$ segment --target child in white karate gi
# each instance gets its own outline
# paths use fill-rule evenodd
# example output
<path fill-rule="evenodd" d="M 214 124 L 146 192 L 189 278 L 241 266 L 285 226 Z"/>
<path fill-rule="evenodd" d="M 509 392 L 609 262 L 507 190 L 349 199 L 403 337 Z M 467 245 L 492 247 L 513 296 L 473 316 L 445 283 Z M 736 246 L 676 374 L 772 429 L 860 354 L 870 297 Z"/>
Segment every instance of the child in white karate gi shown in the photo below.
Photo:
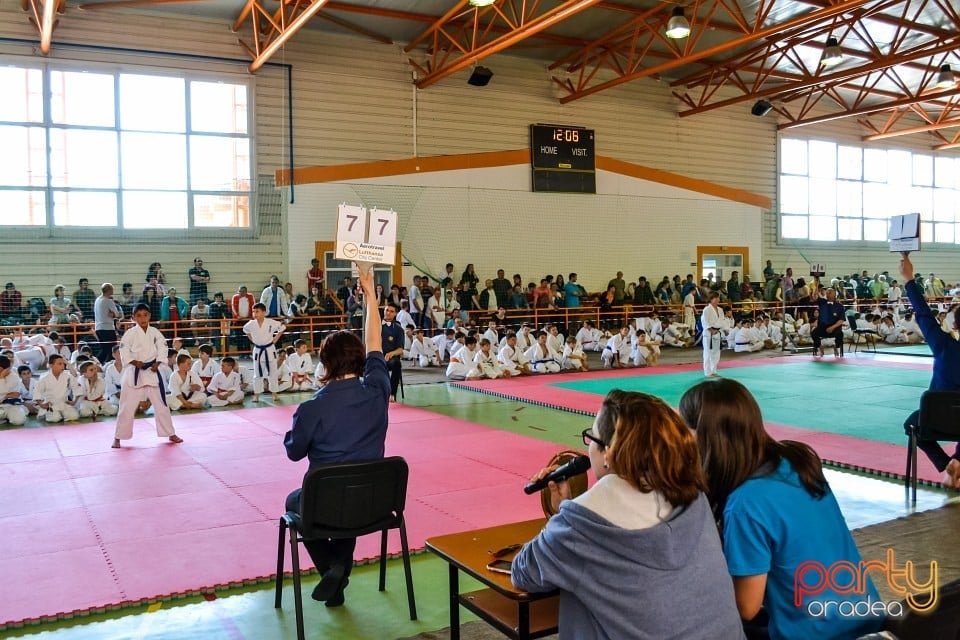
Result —
<path fill-rule="evenodd" d="M 123 368 L 120 352 L 120 344 L 115 344 L 112 349 L 112 355 L 113 359 L 104 366 L 104 378 L 106 399 L 112 404 L 119 407 L 119 399 Z"/>
<path fill-rule="evenodd" d="M 498 361 L 503 369 L 504 377 L 509 377 L 521 375 L 531 374 L 532 370 L 529 363 L 524 354 L 517 349 L 517 335 L 512 331 L 508 331 L 505 337 L 505 341 L 497 354 Z"/>
<path fill-rule="evenodd" d="M 414 333 L 414 339 L 410 351 L 411 358 L 413 358 L 416 364 L 421 367 L 440 366 L 440 363 L 436 347 L 432 341 L 424 339 L 424 333 L 423 329 L 416 329 Z"/>
<path fill-rule="evenodd" d="M 456 350 L 451 356 L 446 372 L 446 376 L 450 378 L 465 379 L 477 378 L 480 374 L 474 363 L 476 356 L 479 351 L 476 337 L 471 335 L 464 338 L 464 345 Z"/>
<path fill-rule="evenodd" d="M 293 353 L 287 352 L 287 364 L 291 377 L 291 384 L 290 389 L 293 391 L 305 391 L 312 390 L 315 386 L 314 381 L 311 377 L 314 367 L 311 357 L 308 352 L 308 345 L 304 340 L 299 339 L 294 342 L 295 349 Z"/>
<path fill-rule="evenodd" d="M 28 415 L 36 415 L 38 411 L 35 400 L 35 391 L 37 382 L 30 367 L 26 365 L 20 365 L 17 370 L 19 381 L 18 391 L 23 402 L 22 406 L 26 411 Z"/>
<path fill-rule="evenodd" d="M 560 355 L 551 348 L 547 341 L 548 334 L 542 330 L 536 336 L 537 342 L 530 347 L 524 354 L 530 362 L 532 370 L 536 373 L 556 373 L 560 371 Z"/>
<path fill-rule="evenodd" d="M 170 377 L 169 385 L 170 391 L 168 402 L 171 411 L 178 411 L 184 409 L 204 409 L 207 404 L 207 397 L 204 384 L 198 373 L 191 368 L 192 358 L 187 354 L 178 354 L 177 359 L 177 369 Z"/>
<path fill-rule="evenodd" d="M 80 418 L 79 413 L 75 406 L 78 393 L 76 382 L 72 375 L 66 371 L 66 361 L 60 355 L 52 355 L 49 360 L 49 371 L 39 379 L 36 389 L 36 398 L 39 409 L 38 416 L 49 423 L 65 421 L 74 421 Z"/>
<path fill-rule="evenodd" d="M 79 396 L 77 406 L 80 416 L 87 418 L 101 416 L 115 416 L 118 412 L 118 408 L 106 399 L 106 384 L 100 373 L 100 366 L 91 361 L 83 363 L 80 367 Z"/>
<path fill-rule="evenodd" d="M 479 343 L 479 351 L 474 357 L 474 364 L 479 372 L 479 377 L 494 379 L 504 377 L 504 373 L 497 360 L 496 356 L 493 352 L 490 340 L 486 338 L 482 338 Z"/>
<path fill-rule="evenodd" d="M 266 306 L 262 303 L 256 303 L 253 308 L 253 318 L 244 325 L 243 330 L 253 345 L 252 355 L 254 376 L 253 385 L 253 401 L 258 403 L 260 394 L 263 390 L 263 383 L 264 379 L 268 380 L 274 401 L 278 400 L 277 393 L 279 369 L 277 362 L 276 344 L 285 330 L 284 325 L 276 320 L 266 317 Z"/>
<path fill-rule="evenodd" d="M 631 348 L 629 337 L 630 328 L 627 326 L 622 326 L 618 332 L 609 339 L 601 355 L 602 360 L 605 368 L 625 368 L 631 366 L 630 360 Z"/>
<path fill-rule="evenodd" d="M 213 377 L 220 369 L 219 363 L 212 358 L 213 352 L 213 344 L 205 343 L 198 346 L 198 359 L 192 363 L 192 370 L 198 374 L 204 389 L 208 386 Z"/>
<path fill-rule="evenodd" d="M 220 407 L 232 404 L 239 404 L 243 402 L 244 394 L 241 388 L 241 375 L 235 371 L 236 365 L 234 358 L 227 356 L 221 361 L 221 371 L 214 376 L 206 390 L 210 394 L 207 400 L 208 404 L 213 407 Z"/>
<path fill-rule="evenodd" d="M 25 422 L 27 414 L 27 409 L 24 405 L 24 399 L 20 390 L 20 379 L 10 359 L 6 356 L 0 356 L 0 423 L 7 422 L 15 426 L 22 426 Z M 28 364 L 20 367 L 26 367 L 28 372 L 30 371 Z"/>
<path fill-rule="evenodd" d="M 166 404 L 164 392 L 165 381 L 158 376 L 157 371 L 167 352 L 166 341 L 160 331 L 150 325 L 151 314 L 148 305 L 140 303 L 135 309 L 133 317 L 136 324 L 125 332 L 120 342 L 121 349 L 120 354 L 124 367 L 121 385 L 120 398 L 113 448 L 119 448 L 122 440 L 132 438 L 134 416 L 141 403 L 148 399 L 154 408 L 154 416 L 158 437 L 167 437 L 171 443 L 180 443 L 184 440 L 176 435 L 169 408 Z"/>
<path fill-rule="evenodd" d="M 573 335 L 566 339 L 566 344 L 564 347 L 561 360 L 561 368 L 564 370 L 585 371 L 589 369 L 587 358 L 581 346 Z"/>
<path fill-rule="evenodd" d="M 293 377 L 290 367 L 290 357 L 296 354 L 296 349 L 291 346 L 284 349 L 278 349 L 277 356 L 277 363 L 279 367 L 277 393 L 284 392 L 291 390 Z M 243 377 L 241 373 L 241 389 L 242 387 Z"/>

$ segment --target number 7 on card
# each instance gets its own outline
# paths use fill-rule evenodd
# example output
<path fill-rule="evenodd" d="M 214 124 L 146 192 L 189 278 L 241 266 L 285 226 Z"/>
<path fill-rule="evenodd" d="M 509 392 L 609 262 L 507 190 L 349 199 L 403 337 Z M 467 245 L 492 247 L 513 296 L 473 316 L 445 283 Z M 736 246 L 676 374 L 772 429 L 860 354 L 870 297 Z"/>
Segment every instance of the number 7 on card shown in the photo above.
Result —
<path fill-rule="evenodd" d="M 336 246 L 335 258 L 345 260 L 386 264 L 394 265 L 396 254 L 396 239 L 398 223 L 396 212 L 389 210 L 373 209 L 369 212 L 363 207 L 341 204 L 338 208 Z"/>

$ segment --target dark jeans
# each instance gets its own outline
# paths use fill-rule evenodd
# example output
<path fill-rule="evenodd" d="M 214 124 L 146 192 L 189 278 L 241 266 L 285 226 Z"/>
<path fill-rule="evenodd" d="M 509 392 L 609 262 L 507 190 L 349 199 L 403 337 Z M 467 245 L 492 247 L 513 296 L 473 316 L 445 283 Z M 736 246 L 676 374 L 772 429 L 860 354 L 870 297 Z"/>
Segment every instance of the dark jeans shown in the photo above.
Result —
<path fill-rule="evenodd" d="M 96 334 L 99 345 L 99 352 L 97 356 L 100 362 L 104 364 L 112 359 L 112 348 L 117 340 L 117 332 L 114 330 L 96 330 Z"/>
<path fill-rule="evenodd" d="M 400 357 L 394 357 L 386 362 L 390 376 L 391 394 L 395 399 L 401 381 L 402 373 L 402 362 Z"/>
<path fill-rule="evenodd" d="M 322 574 L 333 566 L 344 566 L 346 576 L 350 575 L 353 563 L 353 555 L 356 544 L 356 538 L 333 539 L 321 539 L 305 541 L 304 546 L 307 550 L 315 567 Z M 285 507 L 287 511 L 301 512 L 301 497 L 302 489 L 297 488 L 287 496 Z"/>
<path fill-rule="evenodd" d="M 841 325 L 832 331 L 827 331 L 827 327 L 818 324 L 811 334 L 813 344 L 815 349 L 820 349 L 822 339 L 827 338 L 833 338 L 835 341 L 835 348 L 839 349 L 842 348 L 843 334 Z"/>
<path fill-rule="evenodd" d="M 923 451 L 940 473 L 945 470 L 951 459 L 937 441 L 933 440 L 918 440 L 917 444 L 919 449 Z M 905 431 L 909 436 L 909 427 L 918 425 L 919 419 L 919 410 L 913 412 L 907 419 L 904 424 Z M 960 443 L 958 443 L 952 458 L 960 460 Z"/>

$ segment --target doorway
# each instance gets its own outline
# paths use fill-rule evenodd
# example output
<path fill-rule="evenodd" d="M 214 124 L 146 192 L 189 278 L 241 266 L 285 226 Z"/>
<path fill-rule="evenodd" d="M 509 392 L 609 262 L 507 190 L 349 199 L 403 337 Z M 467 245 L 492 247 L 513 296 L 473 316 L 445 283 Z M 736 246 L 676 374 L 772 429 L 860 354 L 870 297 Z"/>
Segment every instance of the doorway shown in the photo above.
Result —
<path fill-rule="evenodd" d="M 737 271 L 742 282 L 745 276 L 745 266 L 749 267 L 749 247 L 717 246 L 698 246 L 697 250 L 698 260 L 698 279 L 706 279 L 712 283 L 725 282 L 730 276 L 733 271 Z"/>

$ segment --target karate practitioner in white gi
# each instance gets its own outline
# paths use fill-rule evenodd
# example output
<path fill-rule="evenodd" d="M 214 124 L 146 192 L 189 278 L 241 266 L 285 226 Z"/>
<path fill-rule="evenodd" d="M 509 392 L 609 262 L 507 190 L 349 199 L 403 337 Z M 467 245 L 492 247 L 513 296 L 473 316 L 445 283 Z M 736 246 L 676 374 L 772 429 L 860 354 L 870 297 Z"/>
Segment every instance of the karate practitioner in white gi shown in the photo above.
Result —
<path fill-rule="evenodd" d="M 141 401 L 149 399 L 154 409 L 154 416 L 158 437 L 167 437 L 172 444 L 184 442 L 175 432 L 169 408 L 166 404 L 164 382 L 157 374 L 160 364 L 166 360 L 167 350 L 166 342 L 161 332 L 150 325 L 150 308 L 145 304 L 138 304 L 134 311 L 135 325 L 126 331 L 120 341 L 120 356 L 124 366 L 121 384 L 120 400 L 113 448 L 120 448 L 122 440 L 132 439 L 134 416 Z"/>
<path fill-rule="evenodd" d="M 77 408 L 81 417 L 87 418 L 101 415 L 108 416 L 115 416 L 118 411 L 117 406 L 109 402 L 106 396 L 106 384 L 100 374 L 99 365 L 93 362 L 89 361 L 83 363 L 80 368 L 79 393 Z"/>
<path fill-rule="evenodd" d="M 244 325 L 243 330 L 253 345 L 252 355 L 254 376 L 253 385 L 253 402 L 259 402 L 259 396 L 263 391 L 263 380 L 267 379 L 274 402 L 278 401 L 279 369 L 277 362 L 276 344 L 286 328 L 283 324 L 271 318 L 266 318 L 266 306 L 262 303 L 256 303 L 253 308 L 254 319 L 249 321 Z"/>
<path fill-rule="evenodd" d="M 0 356 L 0 423 L 7 422 L 15 426 L 21 426 L 26 422 L 27 410 L 23 404 L 24 400 L 20 391 L 20 379 L 9 358 L 5 356 Z"/>
<path fill-rule="evenodd" d="M 704 376 L 709 377 L 718 377 L 717 369 L 721 353 L 722 331 L 724 324 L 723 313 L 719 306 L 719 294 L 712 291 L 709 296 L 708 303 L 704 308 L 701 315 L 701 323 L 703 330 L 703 360 Z"/>

